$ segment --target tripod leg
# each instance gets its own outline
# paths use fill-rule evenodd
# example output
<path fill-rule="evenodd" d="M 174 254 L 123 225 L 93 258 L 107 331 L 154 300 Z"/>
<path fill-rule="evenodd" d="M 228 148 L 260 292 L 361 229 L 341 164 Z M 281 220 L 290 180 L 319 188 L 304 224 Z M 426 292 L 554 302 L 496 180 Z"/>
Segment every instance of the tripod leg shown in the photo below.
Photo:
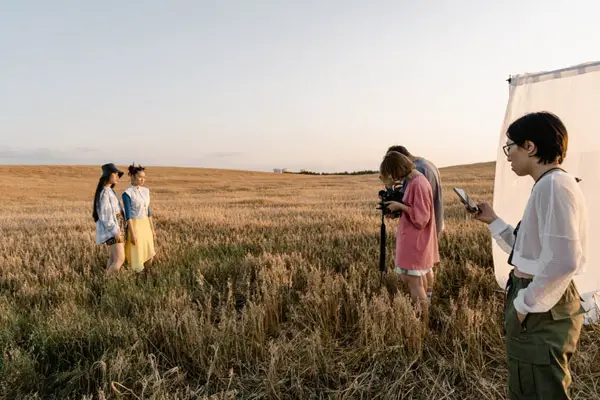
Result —
<path fill-rule="evenodd" d="M 386 272 L 386 230 L 384 218 L 383 213 L 382 215 L 382 221 L 380 231 L 380 266 L 381 278 L 382 280 Z"/>

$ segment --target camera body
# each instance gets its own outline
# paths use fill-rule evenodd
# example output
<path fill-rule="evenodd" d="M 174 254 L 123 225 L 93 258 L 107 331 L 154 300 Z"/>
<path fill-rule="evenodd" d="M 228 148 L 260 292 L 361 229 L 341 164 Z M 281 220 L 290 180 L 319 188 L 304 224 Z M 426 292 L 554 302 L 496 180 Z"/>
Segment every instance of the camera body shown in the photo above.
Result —
<path fill-rule="evenodd" d="M 400 217 L 402 213 L 402 210 L 394 211 L 389 210 L 385 204 L 385 202 L 394 201 L 402 203 L 403 196 L 405 191 L 403 187 L 386 187 L 386 189 L 379 191 L 378 195 L 380 199 L 380 203 L 377 209 L 381 209 L 384 215 L 388 215 L 394 218 Z"/>

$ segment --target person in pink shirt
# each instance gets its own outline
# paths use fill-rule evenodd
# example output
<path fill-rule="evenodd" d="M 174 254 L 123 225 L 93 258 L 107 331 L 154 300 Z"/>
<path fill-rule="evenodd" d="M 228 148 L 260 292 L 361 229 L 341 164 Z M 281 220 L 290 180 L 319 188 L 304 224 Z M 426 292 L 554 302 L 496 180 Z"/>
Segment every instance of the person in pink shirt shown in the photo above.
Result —
<path fill-rule="evenodd" d="M 395 271 L 409 288 L 413 300 L 420 314 L 428 309 L 428 302 L 426 292 L 426 276 L 433 266 L 440 261 L 437 235 L 432 188 L 426 177 L 416 169 L 415 164 L 407 157 L 395 151 L 390 151 L 385 156 L 380 166 L 380 178 L 384 184 L 389 185 L 399 181 L 407 180 L 404 196 L 401 203 L 392 201 L 386 202 L 386 207 L 392 211 L 402 211 L 398 225 L 396 238 Z"/>

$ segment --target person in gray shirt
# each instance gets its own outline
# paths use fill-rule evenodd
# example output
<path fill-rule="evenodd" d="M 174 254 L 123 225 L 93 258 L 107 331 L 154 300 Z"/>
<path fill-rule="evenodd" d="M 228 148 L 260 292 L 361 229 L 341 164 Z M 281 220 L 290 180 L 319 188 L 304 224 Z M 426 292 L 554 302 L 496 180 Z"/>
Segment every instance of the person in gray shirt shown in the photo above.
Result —
<path fill-rule="evenodd" d="M 432 188 L 433 196 L 436 227 L 438 238 L 438 240 L 445 227 L 444 222 L 443 190 L 441 182 L 439 170 L 432 162 L 422 157 L 414 156 L 403 146 L 395 145 L 388 148 L 387 152 L 394 151 L 399 152 L 412 160 L 415 165 L 417 170 L 423 174 L 428 180 Z M 427 283 L 427 296 L 430 301 L 434 282 L 434 273 L 432 268 L 431 272 L 426 275 Z M 403 182 L 403 186 L 407 183 Z"/>

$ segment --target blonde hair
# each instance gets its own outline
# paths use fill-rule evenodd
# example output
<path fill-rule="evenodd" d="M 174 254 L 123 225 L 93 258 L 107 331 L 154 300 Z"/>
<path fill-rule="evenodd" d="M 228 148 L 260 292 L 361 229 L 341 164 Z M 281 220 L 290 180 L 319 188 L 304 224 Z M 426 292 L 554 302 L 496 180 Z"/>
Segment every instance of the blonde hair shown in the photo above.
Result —
<path fill-rule="evenodd" d="M 404 155 L 398 152 L 394 151 L 390 151 L 385 155 L 380 167 L 380 174 L 385 177 L 390 177 L 394 180 L 403 180 L 407 176 L 416 168 L 414 162 Z"/>

